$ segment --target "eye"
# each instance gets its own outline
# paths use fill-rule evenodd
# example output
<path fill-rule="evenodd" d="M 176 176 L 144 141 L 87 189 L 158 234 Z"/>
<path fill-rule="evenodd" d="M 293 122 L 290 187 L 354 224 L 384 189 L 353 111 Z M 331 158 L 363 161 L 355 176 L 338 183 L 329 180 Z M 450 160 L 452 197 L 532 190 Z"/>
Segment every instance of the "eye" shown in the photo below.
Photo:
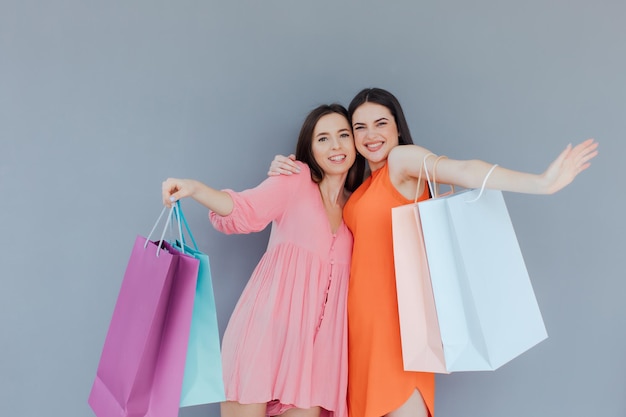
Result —
<path fill-rule="evenodd" d="M 365 126 L 359 125 L 358 125 L 354 127 L 354 130 L 362 130 L 364 127 Z"/>
<path fill-rule="evenodd" d="M 380 121 L 378 124 L 378 126 L 382 126 L 380 127 L 387 125 L 387 122 L 385 121 Z"/>
<path fill-rule="evenodd" d="M 343 138 L 350 138 L 351 135 L 348 133 L 342 133 L 340 137 Z"/>
<path fill-rule="evenodd" d="M 319 137 L 318 140 L 317 138 L 318 142 L 323 142 L 329 139 L 327 138 L 329 137 L 323 136 Z"/>

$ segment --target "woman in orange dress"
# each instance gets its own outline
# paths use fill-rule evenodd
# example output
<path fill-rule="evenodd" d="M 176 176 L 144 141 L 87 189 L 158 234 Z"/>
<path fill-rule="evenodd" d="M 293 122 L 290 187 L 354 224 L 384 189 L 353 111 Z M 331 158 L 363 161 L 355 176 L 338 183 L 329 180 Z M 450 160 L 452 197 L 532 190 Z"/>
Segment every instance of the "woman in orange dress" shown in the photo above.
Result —
<path fill-rule="evenodd" d="M 354 235 L 353 252 L 348 293 L 348 404 L 350 417 L 419 417 L 434 416 L 435 374 L 407 371 L 403 368 L 392 242 L 391 208 L 412 202 L 417 188 L 421 201 L 429 196 L 424 183 L 418 184 L 425 156 L 432 154 L 429 150 L 413 144 L 409 128 L 398 100 L 388 91 L 376 88 L 367 88 L 358 93 L 352 101 L 349 110 L 357 152 L 367 160 L 371 175 L 350 197 L 344 208 L 344 220 Z M 536 194 L 551 194 L 563 188 L 590 165 L 589 161 L 597 155 L 597 143 L 591 138 L 574 147 L 570 145 L 552 162 L 543 174 L 534 174 L 511 170 L 497 166 L 489 176 L 486 187 L 505 191 Z M 493 165 L 479 160 L 457 160 L 444 158 L 437 165 L 438 182 L 468 188 L 478 188 Z M 270 169 L 272 175 L 294 171 L 294 162 L 284 157 L 276 157 Z M 432 177 L 435 158 L 426 158 L 426 168 Z"/>
<path fill-rule="evenodd" d="M 344 220 L 356 238 L 353 244 L 353 255 L 348 292 L 348 380 L 349 416 L 381 416 L 401 406 L 414 391 L 419 392 L 423 400 L 419 404 L 423 410 L 424 404 L 433 414 L 435 382 L 434 373 L 404 372 L 402 359 L 392 242 L 391 208 L 413 202 L 414 198 L 408 199 L 397 190 L 390 180 L 388 164 L 375 171 L 352 195 L 344 208 Z M 419 201 L 429 198 L 428 188 L 424 186 Z"/>

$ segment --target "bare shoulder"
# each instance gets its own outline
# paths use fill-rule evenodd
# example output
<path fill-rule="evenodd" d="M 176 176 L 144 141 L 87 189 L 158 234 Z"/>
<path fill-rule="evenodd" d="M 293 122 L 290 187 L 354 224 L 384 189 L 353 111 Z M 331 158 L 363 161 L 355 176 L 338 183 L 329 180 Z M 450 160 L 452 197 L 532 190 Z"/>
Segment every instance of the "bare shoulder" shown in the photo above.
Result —
<path fill-rule="evenodd" d="M 427 149 L 417 145 L 399 145 L 392 149 L 389 155 L 388 160 L 390 176 L 400 182 L 405 181 L 410 177 L 416 177 L 423 163 L 424 158 L 426 155 L 433 154 Z"/>

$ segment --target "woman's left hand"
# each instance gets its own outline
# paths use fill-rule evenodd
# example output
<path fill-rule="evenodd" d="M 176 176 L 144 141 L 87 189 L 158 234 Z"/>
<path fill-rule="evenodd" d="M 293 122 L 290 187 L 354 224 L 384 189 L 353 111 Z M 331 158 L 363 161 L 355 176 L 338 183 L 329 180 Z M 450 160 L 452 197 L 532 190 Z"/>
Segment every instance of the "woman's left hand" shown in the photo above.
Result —
<path fill-rule="evenodd" d="M 552 194 L 560 190 L 572 182 L 576 176 L 590 166 L 590 160 L 597 156 L 598 152 L 597 148 L 598 144 L 592 137 L 575 146 L 569 144 L 563 152 L 552 162 L 548 168 L 542 175 L 545 181 L 547 194 Z"/>
<path fill-rule="evenodd" d="M 295 155 L 291 154 L 288 156 L 276 155 L 273 161 L 271 162 L 269 171 L 268 172 L 268 176 L 289 175 L 300 173 L 300 169 L 295 162 L 296 160 Z"/>

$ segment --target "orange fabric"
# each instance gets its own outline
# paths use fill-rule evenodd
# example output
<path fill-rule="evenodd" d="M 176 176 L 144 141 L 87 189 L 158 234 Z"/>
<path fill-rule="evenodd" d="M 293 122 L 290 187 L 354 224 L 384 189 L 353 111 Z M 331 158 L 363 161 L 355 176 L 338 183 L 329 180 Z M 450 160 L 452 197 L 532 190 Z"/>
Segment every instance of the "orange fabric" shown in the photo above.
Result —
<path fill-rule="evenodd" d="M 379 417 L 400 407 L 417 388 L 423 397 L 431 415 L 434 415 L 435 377 L 432 373 L 404 371 L 403 366 L 393 256 L 391 216 L 391 208 L 413 202 L 403 197 L 390 182 L 387 165 L 373 173 L 349 199 L 344 209 L 344 220 L 353 233 L 354 242 L 348 296 L 348 394 L 349 416 L 354 417 Z M 418 201 L 428 198 L 428 188 L 424 186 L 424 191 Z"/>

